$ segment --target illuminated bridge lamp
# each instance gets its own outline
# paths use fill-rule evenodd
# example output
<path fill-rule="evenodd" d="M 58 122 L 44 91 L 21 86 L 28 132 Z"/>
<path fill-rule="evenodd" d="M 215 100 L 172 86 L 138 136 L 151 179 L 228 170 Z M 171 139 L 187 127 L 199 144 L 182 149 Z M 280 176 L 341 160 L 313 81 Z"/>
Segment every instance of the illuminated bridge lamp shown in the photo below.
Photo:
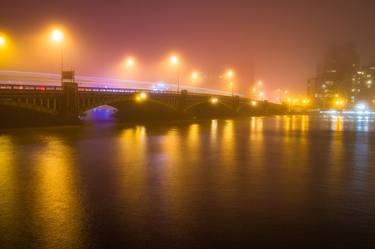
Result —
<path fill-rule="evenodd" d="M 255 100 L 251 101 L 250 103 L 253 107 L 257 106 L 258 102 L 257 104 L 257 101 L 253 101 Z"/>
<path fill-rule="evenodd" d="M 143 100 L 147 99 L 147 94 L 143 92 L 140 94 L 140 98 Z"/>
<path fill-rule="evenodd" d="M 136 101 L 139 102 L 145 101 L 147 98 L 148 97 L 146 93 L 142 92 L 142 93 L 136 95 L 135 98 Z"/>
<path fill-rule="evenodd" d="M 213 96 L 210 100 L 211 103 L 213 104 L 217 104 L 218 102 L 218 98 L 214 97 Z"/>

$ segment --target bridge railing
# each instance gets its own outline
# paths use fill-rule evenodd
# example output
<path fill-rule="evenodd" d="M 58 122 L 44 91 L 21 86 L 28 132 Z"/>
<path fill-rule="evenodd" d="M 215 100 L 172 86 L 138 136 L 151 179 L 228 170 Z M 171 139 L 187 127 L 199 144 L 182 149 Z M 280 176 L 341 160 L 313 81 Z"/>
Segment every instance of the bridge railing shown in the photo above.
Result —
<path fill-rule="evenodd" d="M 111 93 L 115 94 L 132 93 L 140 93 L 142 92 L 150 94 L 178 94 L 178 92 L 176 91 L 164 90 L 144 89 L 124 88 L 108 88 L 82 87 L 78 87 L 78 92 L 93 93 L 107 93 L 111 94 Z M 187 93 L 190 95 L 203 96 L 213 96 L 228 97 L 232 97 L 225 94 L 202 92 L 204 93 L 196 92 L 192 92 L 188 91 Z"/>
<path fill-rule="evenodd" d="M 39 92 L 50 91 L 54 91 L 54 92 L 63 90 L 61 86 L 48 86 L 40 85 L 36 86 L 28 85 L 14 85 L 4 84 L 0 84 L 0 91 L 35 91 Z"/>
<path fill-rule="evenodd" d="M 78 87 L 78 92 L 91 93 L 117 94 L 136 93 L 144 92 L 150 94 L 178 94 L 178 91 L 163 90 L 145 89 L 123 88 L 113 88 L 91 87 Z M 62 92 L 63 88 L 60 86 L 36 85 L 24 85 L 16 84 L 18 85 L 8 84 L 3 84 L 0 80 L 0 91 L 5 91 L 40 92 Z M 230 96 L 218 93 L 200 92 L 194 92 L 188 91 L 188 95 L 202 96 L 206 96 L 208 95 L 212 96 L 225 97 L 230 97 Z"/>

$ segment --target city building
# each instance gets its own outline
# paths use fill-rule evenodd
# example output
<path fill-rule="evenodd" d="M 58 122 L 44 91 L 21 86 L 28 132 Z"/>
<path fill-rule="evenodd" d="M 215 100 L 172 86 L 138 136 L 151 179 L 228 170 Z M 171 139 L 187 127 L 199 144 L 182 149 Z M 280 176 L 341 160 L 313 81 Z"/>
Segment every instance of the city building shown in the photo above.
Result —
<path fill-rule="evenodd" d="M 374 84 L 375 80 L 375 64 L 371 64 L 368 66 L 361 66 L 359 57 L 354 46 L 350 44 L 346 44 L 344 45 L 336 45 L 330 48 L 325 55 L 322 63 L 318 65 L 316 76 L 311 78 L 307 82 L 307 93 L 315 107 L 323 110 L 335 108 L 353 108 L 358 102 L 375 103 L 375 88 Z"/>

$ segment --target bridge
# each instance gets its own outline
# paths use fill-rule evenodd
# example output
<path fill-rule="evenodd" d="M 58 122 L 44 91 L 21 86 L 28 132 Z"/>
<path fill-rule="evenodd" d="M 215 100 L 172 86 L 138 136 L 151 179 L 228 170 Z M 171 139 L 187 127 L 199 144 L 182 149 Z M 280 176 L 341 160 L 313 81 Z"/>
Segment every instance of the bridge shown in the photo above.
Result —
<path fill-rule="evenodd" d="M 75 76 L 73 71 L 63 71 L 60 76 L 51 74 L 31 73 L 0 71 L 0 106 L 9 106 L 60 117 L 67 119 L 78 119 L 79 115 L 91 109 L 105 105 L 115 106 L 121 104 L 140 102 L 148 102 L 153 104 L 162 106 L 171 111 L 181 114 L 186 114 L 195 107 L 204 104 L 214 105 L 218 108 L 224 108 L 234 113 L 238 113 L 242 110 L 248 110 L 256 108 L 259 103 L 240 95 L 236 95 L 223 91 L 200 88 L 195 88 L 183 85 L 178 93 L 171 84 L 159 83 L 152 83 L 137 81 L 124 81 L 90 77 Z"/>

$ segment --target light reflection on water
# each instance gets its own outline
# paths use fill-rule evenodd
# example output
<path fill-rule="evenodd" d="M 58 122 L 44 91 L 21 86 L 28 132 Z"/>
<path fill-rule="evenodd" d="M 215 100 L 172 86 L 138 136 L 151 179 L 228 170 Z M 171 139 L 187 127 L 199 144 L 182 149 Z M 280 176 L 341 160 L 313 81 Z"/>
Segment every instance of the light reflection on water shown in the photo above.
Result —
<path fill-rule="evenodd" d="M 60 138 L 52 137 L 42 137 L 45 141 L 45 145 L 34 153 L 31 167 L 34 169 L 33 178 L 32 194 L 35 201 L 32 207 L 34 216 L 32 217 L 33 229 L 36 233 L 38 238 L 42 238 L 40 247 L 45 248 L 59 248 L 62 243 L 67 248 L 79 247 L 83 237 L 82 229 L 83 215 L 82 210 L 83 196 L 79 195 L 75 170 L 72 164 L 72 153 L 71 148 L 63 143 Z"/>
<path fill-rule="evenodd" d="M 372 166 L 374 159 L 374 121 L 370 118 L 352 118 L 337 116 L 316 117 L 310 116 L 279 116 L 275 117 L 254 117 L 238 120 L 214 120 L 175 124 L 163 123 L 130 126 L 66 127 L 2 131 L 0 135 L 0 237 L 6 247 L 51 248 L 114 248 L 126 245 L 132 248 L 168 248 L 169 243 L 218 248 L 237 242 L 251 240 L 266 245 L 282 242 L 291 233 L 300 238 L 299 243 L 315 243 L 313 231 L 319 230 L 323 240 L 340 239 L 346 245 L 352 239 L 365 241 L 372 236 L 375 229 L 375 171 Z M 312 230 L 300 229 L 312 226 Z"/>

